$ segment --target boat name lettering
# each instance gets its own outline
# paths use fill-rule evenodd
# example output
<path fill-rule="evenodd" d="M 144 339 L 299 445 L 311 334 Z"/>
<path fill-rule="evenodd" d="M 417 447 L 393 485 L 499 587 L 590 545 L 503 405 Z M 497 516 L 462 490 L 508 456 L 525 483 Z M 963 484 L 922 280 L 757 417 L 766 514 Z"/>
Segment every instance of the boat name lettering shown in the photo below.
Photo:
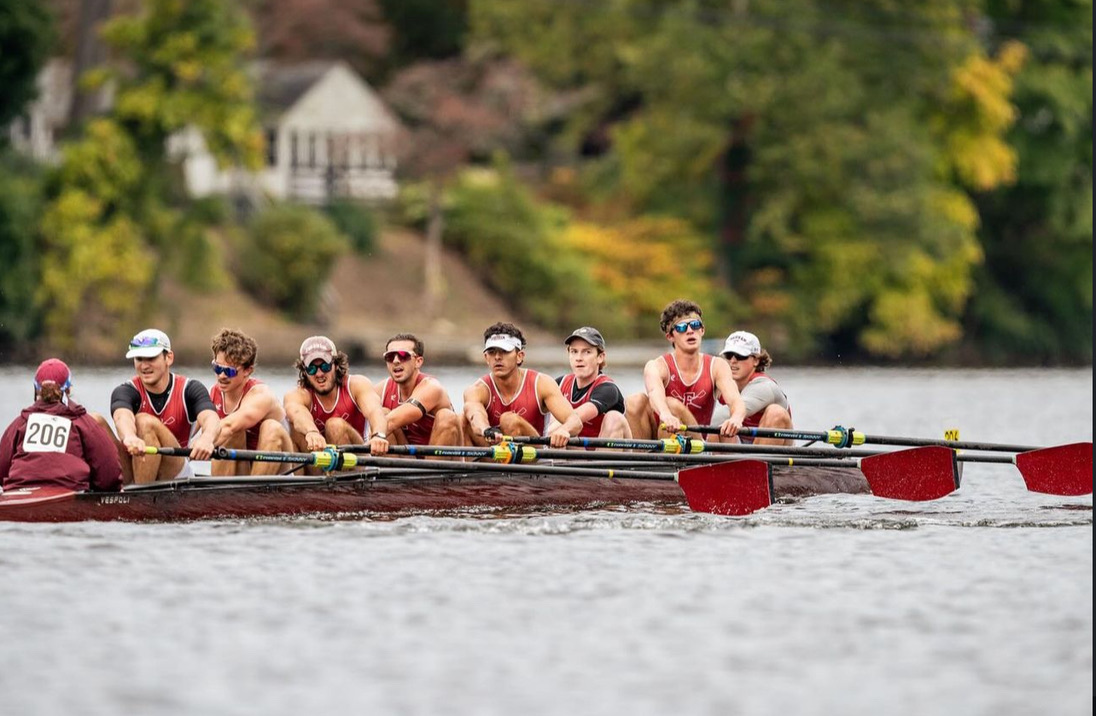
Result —
<path fill-rule="evenodd" d="M 100 498 L 100 504 L 128 504 L 130 501 L 130 497 L 125 495 L 105 495 Z"/>

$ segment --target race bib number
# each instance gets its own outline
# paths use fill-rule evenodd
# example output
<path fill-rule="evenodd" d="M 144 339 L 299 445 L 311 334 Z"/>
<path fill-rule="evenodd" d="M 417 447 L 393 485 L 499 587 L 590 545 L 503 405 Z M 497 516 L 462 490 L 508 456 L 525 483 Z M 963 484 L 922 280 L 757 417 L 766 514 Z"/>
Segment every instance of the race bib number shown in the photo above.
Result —
<path fill-rule="evenodd" d="M 23 441 L 23 450 L 28 453 L 35 452 L 65 452 L 67 448 L 72 425 L 72 421 L 64 417 L 36 412 L 28 417 L 27 428 Z"/>

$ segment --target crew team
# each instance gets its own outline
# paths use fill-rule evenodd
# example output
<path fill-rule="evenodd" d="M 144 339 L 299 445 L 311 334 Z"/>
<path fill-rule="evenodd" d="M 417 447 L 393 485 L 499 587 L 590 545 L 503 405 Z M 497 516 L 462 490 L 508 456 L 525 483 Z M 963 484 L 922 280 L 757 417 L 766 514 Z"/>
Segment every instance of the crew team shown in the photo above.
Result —
<path fill-rule="evenodd" d="M 701 308 L 690 300 L 675 300 L 663 309 L 659 328 L 670 344 L 669 351 L 647 362 L 643 371 L 644 391 L 627 397 L 606 372 L 606 340 L 595 327 L 580 327 L 564 340 L 571 372 L 557 378 L 524 366 L 526 339 L 517 325 L 501 322 L 489 326 L 482 335 L 487 372 L 463 392 L 463 408 L 458 413 L 444 385 L 424 370 L 424 342 L 407 332 L 388 339 L 383 354 L 388 376 L 377 384 L 350 370 L 348 357 L 326 336 L 311 336 L 302 343 L 296 363 L 297 383 L 281 400 L 255 375 L 257 348 L 255 341 L 239 331 L 222 329 L 211 341 L 213 386 L 175 372 L 170 338 L 158 329 L 145 329 L 132 338 L 125 358 L 133 360 L 135 375 L 114 389 L 109 403 L 113 428 L 104 416 L 90 413 L 71 399 L 72 376 L 66 363 L 53 357 L 40 365 L 34 377 L 34 400 L 0 437 L 0 485 L 4 490 L 46 484 L 77 490 L 116 490 L 125 485 L 176 479 L 192 475 L 192 460 L 209 460 L 218 448 L 260 452 L 319 451 L 330 445 L 368 445 L 371 455 L 384 455 L 392 445 L 490 446 L 510 436 L 544 437 L 553 448 L 575 445 L 573 438 L 651 439 L 679 434 L 690 426 L 707 425 L 721 405 L 729 413 L 712 440 L 751 441 L 739 432 L 742 426 L 785 429 L 793 427 L 787 396 L 766 371 L 773 361 L 755 334 L 737 330 L 726 339 L 721 360 L 700 350 L 705 333 Z M 277 462 L 217 459 L 210 462 L 213 475 L 270 475 L 285 467 Z M 156 452 L 158 448 L 186 448 L 190 458 Z M 785 441 L 758 439 L 758 443 Z"/>

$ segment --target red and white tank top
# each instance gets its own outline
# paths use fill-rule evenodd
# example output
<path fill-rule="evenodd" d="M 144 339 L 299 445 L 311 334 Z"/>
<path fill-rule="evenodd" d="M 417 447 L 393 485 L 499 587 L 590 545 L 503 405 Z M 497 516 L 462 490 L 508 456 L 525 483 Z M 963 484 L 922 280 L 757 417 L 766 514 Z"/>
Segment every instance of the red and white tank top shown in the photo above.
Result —
<path fill-rule="evenodd" d="M 545 412 L 542 408 L 536 390 L 536 384 L 539 373 L 531 369 L 522 369 L 524 373 L 522 381 L 516 394 L 509 402 L 504 401 L 494 382 L 493 378 L 489 373 L 479 380 L 486 385 L 490 396 L 486 408 L 490 426 L 498 428 L 503 413 L 512 412 L 528 421 L 539 434 L 543 434 L 545 423 Z"/>
<path fill-rule="evenodd" d="M 561 392 L 574 409 L 590 401 L 594 388 L 602 384 L 613 381 L 609 376 L 602 374 L 598 375 L 585 391 L 581 398 L 573 401 L 572 396 L 576 380 L 576 376 L 572 373 L 564 376 L 560 383 Z M 590 421 L 584 423 L 578 437 L 599 437 L 605 415 L 600 413 Z"/>
<path fill-rule="evenodd" d="M 156 411 L 144 385 L 137 376 L 131 377 L 131 382 L 137 390 L 141 399 L 140 407 L 137 412 L 155 416 L 164 424 L 176 439 L 181 447 L 187 447 L 193 432 L 193 422 L 188 418 L 184 397 L 187 378 L 173 373 L 168 398 L 162 410 Z"/>
<path fill-rule="evenodd" d="M 332 418 L 341 418 L 345 420 L 364 438 L 368 438 L 366 427 L 367 423 L 366 418 L 352 396 L 349 387 L 349 375 L 336 389 L 336 402 L 330 410 L 325 409 L 320 402 L 319 397 L 311 388 L 307 388 L 312 394 L 311 407 L 310 411 L 317 428 L 321 433 L 325 432 L 326 422 Z"/>
<path fill-rule="evenodd" d="M 712 356 L 708 354 L 701 354 L 701 366 L 697 375 L 688 382 L 681 374 L 672 353 L 666 353 L 662 357 L 668 369 L 669 380 L 665 387 L 666 396 L 678 399 L 689 409 L 700 425 L 709 425 L 716 403 L 714 381 L 712 375 Z"/>
<path fill-rule="evenodd" d="M 409 444 L 414 445 L 427 445 L 434 426 L 434 415 L 427 413 L 415 421 L 401 428 Z M 390 378 L 386 378 L 382 390 L 382 407 L 391 410 L 401 405 L 399 394 L 399 385 Z M 434 380 L 432 376 L 420 372 L 413 386 L 412 391 L 425 379 Z"/>
<path fill-rule="evenodd" d="M 218 416 L 222 419 L 226 418 L 230 412 L 225 410 L 225 395 L 219 384 L 213 384 L 210 389 L 210 396 Z M 246 429 L 245 438 L 246 449 L 255 451 L 258 447 L 260 423 Z M 247 393 L 256 385 L 262 383 L 258 379 L 249 378 L 245 383 L 241 393 L 240 400 L 231 412 L 235 412 L 239 407 Z"/>

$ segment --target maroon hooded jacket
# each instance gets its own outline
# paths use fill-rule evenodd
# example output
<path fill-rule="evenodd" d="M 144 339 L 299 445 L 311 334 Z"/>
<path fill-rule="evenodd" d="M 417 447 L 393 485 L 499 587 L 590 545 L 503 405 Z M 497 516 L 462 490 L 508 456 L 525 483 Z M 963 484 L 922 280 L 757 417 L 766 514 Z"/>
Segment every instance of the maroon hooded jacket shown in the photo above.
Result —
<path fill-rule="evenodd" d="M 8 427 L 0 441 L 0 484 L 5 490 L 36 485 L 52 485 L 78 491 L 88 490 L 115 491 L 120 489 L 122 481 L 120 460 L 114 443 L 100 424 L 88 414 L 85 408 L 75 403 L 46 403 L 39 401 L 22 411 L 21 415 Z M 70 419 L 72 423 L 64 451 L 25 451 L 24 444 L 27 434 L 28 417 L 36 413 L 44 413 Z"/>

